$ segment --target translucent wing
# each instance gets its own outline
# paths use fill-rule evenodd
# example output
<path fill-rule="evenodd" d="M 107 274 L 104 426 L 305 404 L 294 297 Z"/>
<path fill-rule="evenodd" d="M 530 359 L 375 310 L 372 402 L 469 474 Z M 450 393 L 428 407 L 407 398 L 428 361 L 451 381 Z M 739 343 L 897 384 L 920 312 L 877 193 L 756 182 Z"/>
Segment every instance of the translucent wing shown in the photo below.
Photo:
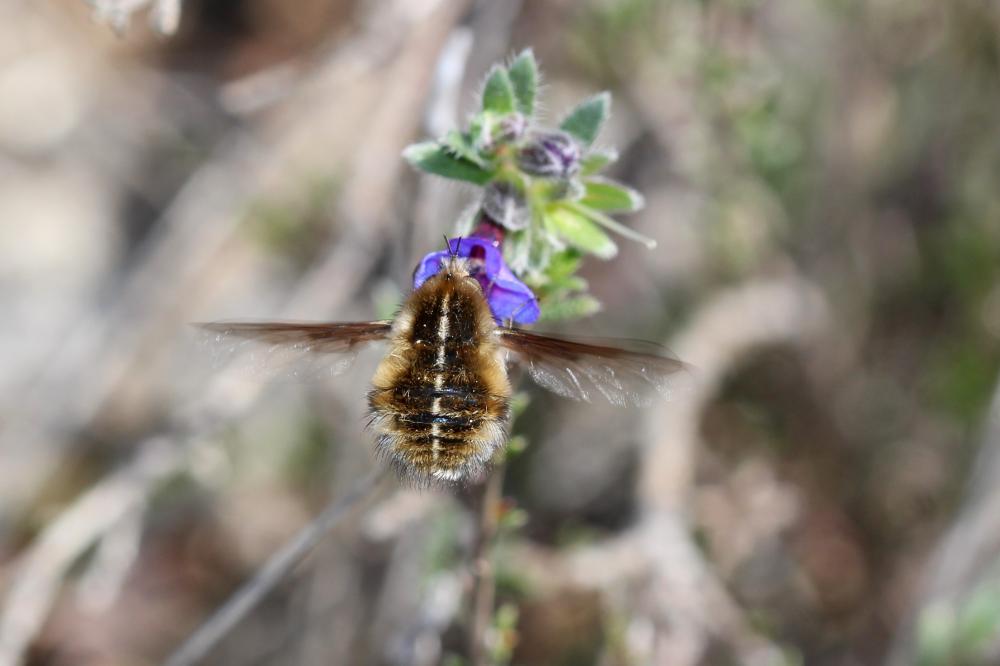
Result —
<path fill-rule="evenodd" d="M 515 328 L 501 328 L 496 331 L 500 344 L 513 353 L 517 361 L 525 366 L 533 380 L 543 387 L 565 397 L 589 402 L 600 396 L 616 406 L 648 405 L 658 396 L 668 398 L 690 378 L 689 366 L 667 354 L 665 349 L 652 343 L 622 340 L 611 341 L 575 339 L 542 335 Z"/>
<path fill-rule="evenodd" d="M 217 363 L 235 356 L 255 374 L 279 372 L 287 377 L 309 379 L 338 374 L 350 366 L 356 352 L 367 343 L 386 339 L 391 331 L 392 321 L 367 322 L 216 322 L 196 324 L 196 326 L 212 335 L 212 345 Z"/>
<path fill-rule="evenodd" d="M 290 346 L 318 353 L 339 353 L 349 351 L 361 344 L 387 338 L 392 326 L 392 321 L 332 323 L 326 322 L 216 322 L 197 324 L 200 328 L 216 333 L 220 336 L 255 340 L 266 344 Z"/>

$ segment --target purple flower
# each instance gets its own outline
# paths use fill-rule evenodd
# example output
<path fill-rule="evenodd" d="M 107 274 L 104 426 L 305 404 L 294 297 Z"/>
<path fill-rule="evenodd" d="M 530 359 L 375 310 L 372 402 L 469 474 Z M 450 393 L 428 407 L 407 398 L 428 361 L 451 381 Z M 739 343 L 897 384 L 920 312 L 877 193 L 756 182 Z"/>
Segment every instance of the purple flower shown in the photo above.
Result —
<path fill-rule="evenodd" d="M 442 266 L 453 254 L 468 259 L 470 272 L 480 282 L 494 317 L 500 323 L 511 320 L 518 324 L 529 324 L 537 321 L 540 315 L 539 305 L 532 290 L 516 277 L 504 262 L 498 243 L 484 238 L 472 237 L 449 240 L 450 251 L 441 251 L 428 254 L 420 262 L 414 274 L 414 289 L 418 288 L 428 279 L 439 272 Z"/>

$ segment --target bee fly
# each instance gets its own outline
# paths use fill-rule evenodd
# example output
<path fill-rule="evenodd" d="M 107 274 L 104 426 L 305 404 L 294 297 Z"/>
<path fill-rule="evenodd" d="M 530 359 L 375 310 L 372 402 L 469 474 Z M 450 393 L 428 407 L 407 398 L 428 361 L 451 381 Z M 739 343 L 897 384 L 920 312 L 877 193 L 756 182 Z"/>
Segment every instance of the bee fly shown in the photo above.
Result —
<path fill-rule="evenodd" d="M 375 433 L 377 450 L 405 478 L 419 483 L 473 480 L 479 478 L 506 441 L 510 415 L 511 386 L 507 371 L 507 357 L 512 355 L 538 384 L 564 397 L 586 401 L 599 397 L 619 406 L 647 404 L 651 390 L 664 394 L 670 387 L 670 376 L 686 368 L 684 363 L 662 354 L 656 344 L 641 350 L 532 333 L 519 328 L 497 326 L 485 296 L 466 259 L 454 255 L 443 261 L 440 270 L 410 294 L 395 320 L 351 323 L 304 323 L 282 322 L 239 323 L 219 322 L 201 325 L 217 334 L 256 340 L 267 344 L 303 348 L 316 353 L 348 353 L 368 342 L 388 340 L 389 349 L 376 370 L 368 396 L 370 427 Z"/>

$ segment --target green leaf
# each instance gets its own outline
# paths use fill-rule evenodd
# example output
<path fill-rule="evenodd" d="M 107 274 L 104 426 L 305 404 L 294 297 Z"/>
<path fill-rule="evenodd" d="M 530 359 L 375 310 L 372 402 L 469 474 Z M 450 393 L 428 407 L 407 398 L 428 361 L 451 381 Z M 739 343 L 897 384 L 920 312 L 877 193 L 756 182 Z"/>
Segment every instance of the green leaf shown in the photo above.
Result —
<path fill-rule="evenodd" d="M 553 206 L 545 213 L 545 222 L 553 232 L 557 234 L 570 245 L 578 249 L 595 255 L 604 259 L 609 259 L 617 255 L 617 246 L 612 239 L 587 217 L 572 209 L 564 206 Z"/>
<path fill-rule="evenodd" d="M 486 113 L 481 112 L 476 114 L 470 119 L 467 134 L 471 141 L 474 149 L 478 151 L 482 149 L 490 143 L 490 137 L 489 130 L 490 124 L 486 116 L 491 115 Z"/>
<path fill-rule="evenodd" d="M 492 174 L 469 161 L 452 155 L 447 148 L 435 142 L 425 142 L 417 144 L 412 144 L 403 151 L 403 156 L 409 163 L 423 171 L 449 179 L 465 181 L 479 185 L 483 185 L 492 178 Z"/>
<path fill-rule="evenodd" d="M 565 295 L 576 292 L 585 292 L 589 287 L 589 283 L 584 278 L 577 276 L 572 276 L 552 277 L 545 274 L 541 283 L 536 285 L 528 285 L 545 296 L 556 295 Z"/>
<path fill-rule="evenodd" d="M 582 255 L 577 251 L 573 249 L 567 249 L 553 255 L 546 269 L 545 273 L 548 278 L 553 281 L 558 281 L 573 276 L 579 269 L 582 263 Z"/>
<path fill-rule="evenodd" d="M 593 142 L 609 115 L 611 100 L 611 95 L 607 91 L 584 100 L 565 117 L 559 128 L 570 134 L 587 146 Z"/>
<path fill-rule="evenodd" d="M 527 447 L 528 442 L 526 437 L 522 435 L 516 435 L 511 437 L 506 446 L 506 459 L 509 460 L 514 458 L 523 452 Z"/>
<path fill-rule="evenodd" d="M 649 249 L 654 249 L 656 246 L 656 241 L 637 232 L 623 225 L 607 215 L 601 212 L 582 205 L 577 202 L 564 202 L 564 206 L 574 211 L 588 219 L 627 238 L 643 244 Z"/>
<path fill-rule="evenodd" d="M 534 224 L 531 230 L 532 236 L 531 245 L 529 251 L 529 268 L 532 276 L 541 276 L 542 273 L 549 264 L 554 248 L 559 244 L 551 236 L 551 234 L 543 224 Z M 536 217 L 533 222 L 537 220 Z"/>
<path fill-rule="evenodd" d="M 595 314 L 601 309 L 601 304 L 595 297 L 586 294 L 576 296 L 552 299 L 541 303 L 541 310 L 540 321 L 552 321 L 581 318 Z"/>
<path fill-rule="evenodd" d="M 531 399 L 530 394 L 520 390 L 512 395 L 509 402 L 509 407 L 512 419 L 512 420 L 516 420 L 519 416 L 523 414 L 530 405 Z"/>
<path fill-rule="evenodd" d="M 587 281 L 576 274 L 582 264 L 583 254 L 575 248 L 567 248 L 555 252 L 551 255 L 542 275 L 542 282 L 538 286 L 543 289 L 546 294 L 559 294 L 564 295 L 570 292 L 579 292 L 586 291 L 588 287 Z"/>
<path fill-rule="evenodd" d="M 485 162 L 466 135 L 455 130 L 451 130 L 447 134 L 440 142 L 455 156 L 473 163 L 482 168 L 487 166 Z"/>
<path fill-rule="evenodd" d="M 512 63 L 508 71 L 516 102 L 517 110 L 526 116 L 533 115 L 538 82 L 538 66 L 532 50 L 527 48 L 519 54 Z"/>
<path fill-rule="evenodd" d="M 638 191 L 611 180 L 600 178 L 592 178 L 584 182 L 584 193 L 579 203 L 589 208 L 603 211 L 622 212 L 631 212 L 641 209 L 644 204 L 644 199 Z"/>
<path fill-rule="evenodd" d="M 494 66 L 487 78 L 482 95 L 482 110 L 500 115 L 511 113 L 515 111 L 515 96 L 513 86 L 507 70 L 500 66 Z"/>
<path fill-rule="evenodd" d="M 580 174 L 585 177 L 593 175 L 604 169 L 608 165 L 616 161 L 619 157 L 617 151 L 613 150 L 603 151 L 594 151 L 584 156 L 581 160 Z"/>
<path fill-rule="evenodd" d="M 585 291 L 589 288 L 589 283 L 584 278 L 577 276 L 567 276 L 553 282 L 553 286 L 559 289 L 572 292 Z"/>
<path fill-rule="evenodd" d="M 515 508 L 503 512 L 500 518 L 498 528 L 504 531 L 513 531 L 524 527 L 528 522 L 528 513 L 523 509 Z M 498 613 L 498 624 L 507 624 L 507 619 L 501 620 Z M 525 443 L 518 442 L 518 446 L 523 450 Z"/>

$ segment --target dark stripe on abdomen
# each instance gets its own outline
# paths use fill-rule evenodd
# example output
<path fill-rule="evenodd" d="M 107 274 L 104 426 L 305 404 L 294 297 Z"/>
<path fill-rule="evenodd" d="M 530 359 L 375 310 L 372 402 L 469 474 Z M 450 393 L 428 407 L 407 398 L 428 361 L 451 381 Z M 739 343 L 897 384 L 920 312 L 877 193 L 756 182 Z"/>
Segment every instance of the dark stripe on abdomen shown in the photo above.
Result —
<path fill-rule="evenodd" d="M 441 414 L 436 415 L 429 412 L 424 413 L 412 413 L 400 414 L 396 417 L 398 423 L 416 431 L 425 429 L 430 432 L 432 426 L 437 425 L 440 433 L 464 433 L 477 428 L 481 419 L 477 418 L 458 417 L 453 415 Z"/>
<path fill-rule="evenodd" d="M 398 407 L 400 412 L 411 412 L 433 413 L 435 401 L 438 401 L 439 413 L 466 415 L 477 415 L 482 413 L 485 408 L 486 398 L 485 394 L 459 388 L 453 388 L 446 385 L 438 388 L 431 384 L 417 384 L 419 385 L 399 386 L 392 389 L 392 400 Z"/>

